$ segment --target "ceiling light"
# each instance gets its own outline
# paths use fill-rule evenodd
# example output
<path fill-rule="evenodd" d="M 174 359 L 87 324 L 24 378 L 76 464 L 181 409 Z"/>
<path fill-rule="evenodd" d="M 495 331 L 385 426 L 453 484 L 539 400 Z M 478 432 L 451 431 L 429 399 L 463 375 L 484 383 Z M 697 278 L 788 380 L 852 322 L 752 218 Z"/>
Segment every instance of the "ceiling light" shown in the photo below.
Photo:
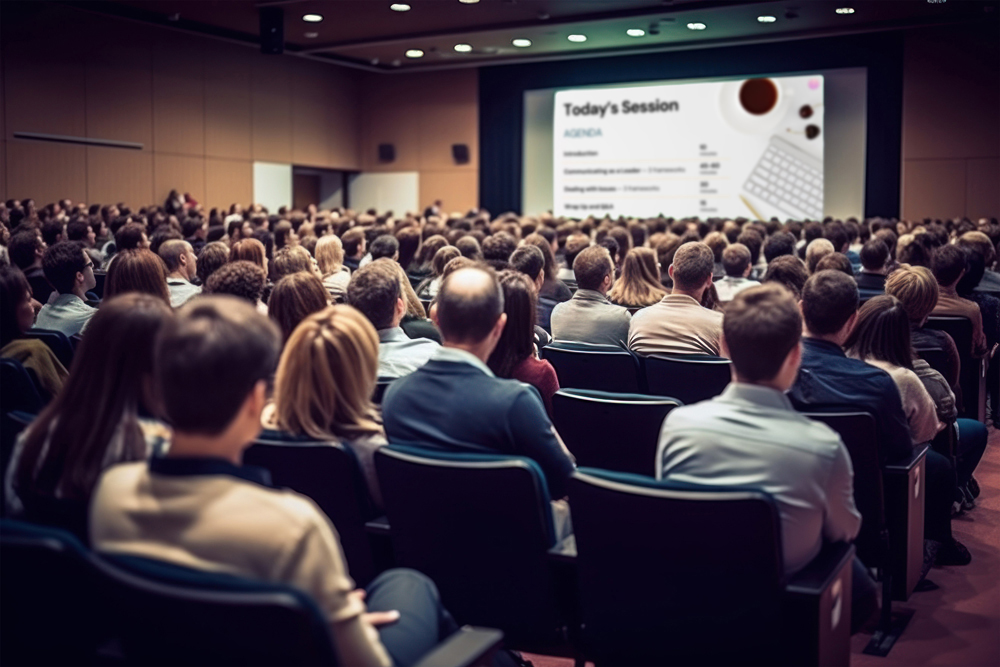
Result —
<path fill-rule="evenodd" d="M 394 11 L 401 12 L 405 12 L 411 10 L 411 5 L 404 3 L 394 3 L 390 5 L 390 9 Z"/>
<path fill-rule="evenodd" d="M 303 21 L 313 23 L 317 23 L 323 21 L 323 15 L 313 13 L 303 14 L 302 19 Z"/>
<path fill-rule="evenodd" d="M 465 4 L 476 4 L 480 1 L 478 0 L 459 0 L 460 3 Z"/>
<path fill-rule="evenodd" d="M 761 23 L 773 23 L 776 21 L 776 17 L 768 15 L 757 16 L 757 21 Z"/>
<path fill-rule="evenodd" d="M 453 47 L 456 52 L 465 53 L 471 52 L 473 49 L 471 45 L 462 43 L 463 44 L 457 44 Z"/>
<path fill-rule="evenodd" d="M 687 24 L 687 28 L 691 30 L 703 30 L 707 28 L 706 24 L 699 22 L 692 22 Z"/>
<path fill-rule="evenodd" d="M 578 34 L 571 34 L 566 38 L 570 41 L 576 43 L 581 43 L 586 41 L 587 39 L 586 35 Z"/>
<path fill-rule="evenodd" d="M 627 35 L 631 37 L 641 37 L 645 35 L 645 31 L 641 29 L 628 29 L 626 32 Z"/>
<path fill-rule="evenodd" d="M 530 47 L 533 43 L 528 39 L 522 38 L 512 39 L 512 45 L 516 47 L 523 48 Z"/>
<path fill-rule="evenodd" d="M 835 10 L 837 14 L 845 15 L 852 14 L 856 11 L 850 7 L 842 7 Z"/>
<path fill-rule="evenodd" d="M 420 58 L 424 56 L 424 51 L 419 49 L 410 49 L 405 52 L 405 56 L 409 58 Z"/>
<path fill-rule="evenodd" d="M 305 38 L 312 39 L 316 38 L 320 35 L 319 34 L 318 32 L 306 32 L 304 35 Z"/>

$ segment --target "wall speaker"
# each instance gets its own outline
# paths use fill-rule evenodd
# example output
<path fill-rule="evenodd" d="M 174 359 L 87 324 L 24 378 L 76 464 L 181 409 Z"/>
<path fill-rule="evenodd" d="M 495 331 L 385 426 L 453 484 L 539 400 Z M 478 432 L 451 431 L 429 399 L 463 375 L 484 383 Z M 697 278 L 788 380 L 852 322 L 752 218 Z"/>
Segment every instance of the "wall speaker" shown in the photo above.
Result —
<path fill-rule="evenodd" d="M 470 161 L 469 149 L 468 145 L 464 144 L 453 144 L 451 148 L 454 161 L 457 164 L 466 164 Z"/>
<path fill-rule="evenodd" d="M 395 148 L 393 144 L 378 144 L 378 160 L 381 162 L 393 162 L 395 159 Z"/>
<path fill-rule="evenodd" d="M 283 54 L 284 9 L 278 6 L 259 7 L 260 30 L 259 28 L 261 50 L 262 54 Z"/>

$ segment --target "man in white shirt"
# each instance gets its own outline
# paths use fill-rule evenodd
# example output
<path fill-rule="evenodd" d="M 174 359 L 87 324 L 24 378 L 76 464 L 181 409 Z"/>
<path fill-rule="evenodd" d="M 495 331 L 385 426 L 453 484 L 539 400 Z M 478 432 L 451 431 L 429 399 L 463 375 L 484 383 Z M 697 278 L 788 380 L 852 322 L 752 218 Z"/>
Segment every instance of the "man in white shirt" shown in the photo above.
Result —
<path fill-rule="evenodd" d="M 729 302 L 742 290 L 759 285 L 758 282 L 748 278 L 752 269 L 750 251 L 744 244 L 737 243 L 726 247 L 723 253 L 723 266 L 726 276 L 714 283 L 720 302 Z"/>
<path fill-rule="evenodd" d="M 167 283 L 170 294 L 171 306 L 175 308 L 179 307 L 192 297 L 201 293 L 201 287 L 194 285 L 189 281 L 197 274 L 197 260 L 192 246 L 188 241 L 173 239 L 165 242 L 160 246 L 159 255 L 165 263 L 168 270 Z"/>
<path fill-rule="evenodd" d="M 94 266 L 82 243 L 73 241 L 66 241 L 55 244 L 46 250 L 41 264 L 46 278 L 55 289 L 40 310 L 35 323 L 36 328 L 60 331 L 69 338 L 81 331 L 89 320 L 98 311 L 85 303 L 86 292 L 95 287 Z"/>

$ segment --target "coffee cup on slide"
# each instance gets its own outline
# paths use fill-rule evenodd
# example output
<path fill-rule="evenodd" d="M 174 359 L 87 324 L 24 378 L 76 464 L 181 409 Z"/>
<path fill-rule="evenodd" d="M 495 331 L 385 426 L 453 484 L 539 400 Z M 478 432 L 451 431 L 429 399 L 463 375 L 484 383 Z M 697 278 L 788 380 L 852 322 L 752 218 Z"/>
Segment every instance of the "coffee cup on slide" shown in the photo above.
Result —
<path fill-rule="evenodd" d="M 723 120 L 733 129 L 746 134 L 769 134 L 778 126 L 785 116 L 794 95 L 793 89 L 783 87 L 779 80 L 771 78 L 753 78 L 743 80 L 726 82 L 720 90 L 719 107 Z"/>

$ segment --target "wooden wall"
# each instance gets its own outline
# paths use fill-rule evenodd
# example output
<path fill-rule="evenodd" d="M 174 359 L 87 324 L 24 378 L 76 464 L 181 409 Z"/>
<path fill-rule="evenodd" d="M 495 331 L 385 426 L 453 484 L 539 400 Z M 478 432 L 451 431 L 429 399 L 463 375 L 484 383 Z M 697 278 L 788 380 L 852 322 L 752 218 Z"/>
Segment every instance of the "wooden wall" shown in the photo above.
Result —
<path fill-rule="evenodd" d="M 969 217 L 1000 217 L 1000 45 L 995 34 L 965 26 L 916 30 L 907 33 L 905 42 L 902 163 L 902 216 L 907 219 Z"/>
<path fill-rule="evenodd" d="M 187 192 L 210 207 L 252 200 L 252 161 L 257 160 L 354 171 L 360 168 L 359 76 L 357 71 L 291 57 L 264 56 L 254 49 L 39 2 L 18 13 L 4 8 L 0 73 L 0 197 L 33 197 L 39 205 L 64 197 L 91 203 L 126 202 L 134 206 L 163 202 L 171 189 Z M 85 146 L 14 139 L 14 131 L 90 137 L 143 143 L 143 150 Z"/>

